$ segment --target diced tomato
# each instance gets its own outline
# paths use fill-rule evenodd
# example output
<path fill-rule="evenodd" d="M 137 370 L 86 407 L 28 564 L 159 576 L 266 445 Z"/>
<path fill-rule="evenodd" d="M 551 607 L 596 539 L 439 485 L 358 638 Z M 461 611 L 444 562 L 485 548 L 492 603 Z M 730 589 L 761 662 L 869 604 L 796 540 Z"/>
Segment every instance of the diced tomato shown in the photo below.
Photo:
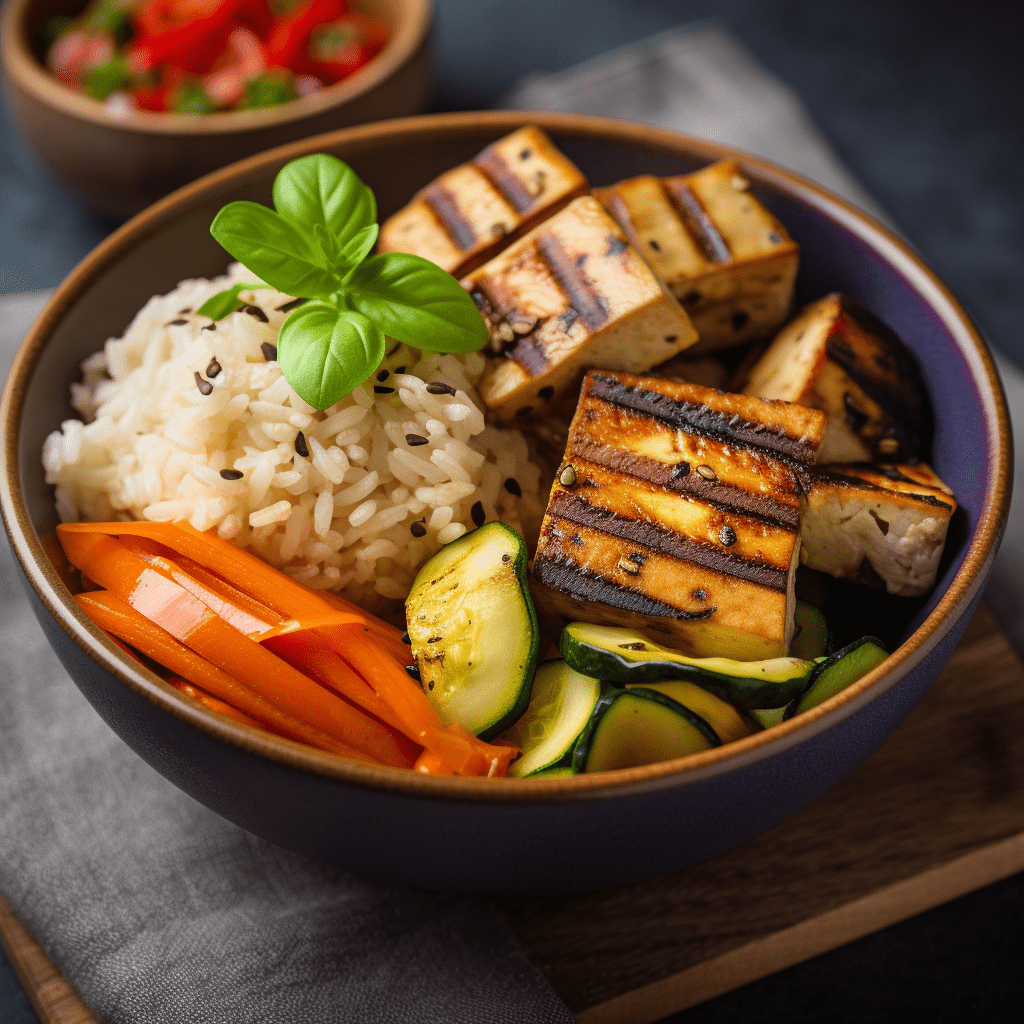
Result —
<path fill-rule="evenodd" d="M 137 87 L 130 91 L 137 106 L 141 109 L 159 112 L 165 112 L 168 108 L 169 89 L 163 85 L 155 85 L 144 87 Z"/>
<path fill-rule="evenodd" d="M 78 90 L 83 89 L 90 70 L 109 62 L 114 52 L 113 40 L 109 34 L 81 31 L 72 29 L 59 36 L 50 49 L 47 58 L 50 69 L 58 80 L 67 87 Z"/>
<path fill-rule="evenodd" d="M 237 24 L 229 32 L 225 49 L 215 62 L 209 74 L 204 77 L 202 85 L 207 96 L 219 107 L 233 106 L 244 95 L 245 83 L 261 75 L 267 66 L 265 49 L 257 36 L 250 29 Z"/>
<path fill-rule="evenodd" d="M 329 83 L 340 81 L 366 64 L 384 47 L 390 35 L 387 25 L 377 19 L 352 10 L 343 18 L 332 23 L 319 25 L 311 34 L 308 50 L 311 71 Z"/>
<path fill-rule="evenodd" d="M 347 0 L 306 0 L 290 14 L 279 21 L 267 38 L 267 58 L 269 66 L 288 69 L 298 74 L 314 73 L 309 65 L 308 46 L 311 34 L 317 26 L 337 20 L 344 16 L 348 9 Z"/>

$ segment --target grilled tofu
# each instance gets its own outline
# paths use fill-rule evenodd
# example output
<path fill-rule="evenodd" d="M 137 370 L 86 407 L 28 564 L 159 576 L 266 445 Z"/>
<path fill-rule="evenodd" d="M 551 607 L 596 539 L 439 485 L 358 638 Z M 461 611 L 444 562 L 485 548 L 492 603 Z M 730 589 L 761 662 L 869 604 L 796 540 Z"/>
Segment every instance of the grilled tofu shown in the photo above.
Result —
<path fill-rule="evenodd" d="M 504 137 L 485 149 L 472 161 L 448 171 L 418 193 L 410 204 L 384 222 L 378 239 L 379 252 L 405 252 L 423 256 L 459 278 L 470 272 L 577 197 L 587 193 L 589 186 L 581 172 L 553 144 L 540 128 L 526 127 Z"/>
<path fill-rule="evenodd" d="M 592 370 L 585 378 L 563 462 L 552 489 L 532 569 L 539 601 L 568 617 L 636 628 L 690 655 L 755 660 L 786 655 L 793 630 L 794 576 L 798 557 L 801 476 L 815 458 L 825 419 L 819 411 L 773 402 L 766 402 L 663 379 Z"/>
<path fill-rule="evenodd" d="M 577 383 L 584 369 L 595 366 L 634 372 L 645 371 L 691 345 L 698 337 L 685 311 L 654 275 L 596 200 L 588 196 L 578 199 L 461 282 L 473 296 L 491 331 L 493 357 L 480 384 L 481 395 L 490 409 L 503 419 L 542 413 L 552 399 Z"/>
<path fill-rule="evenodd" d="M 750 183 L 735 161 L 720 161 L 693 174 L 659 179 L 649 174 L 593 191 L 627 234 L 633 244 L 689 312 L 700 338 L 693 352 L 702 352 L 731 346 L 774 334 L 789 315 L 800 250 L 785 229 L 749 191 Z"/>
<path fill-rule="evenodd" d="M 808 492 L 802 498 L 802 562 L 811 568 L 907 597 L 927 594 L 934 585 L 950 519 L 957 505 L 951 491 L 928 466 L 920 464 L 835 464 L 816 467 Z"/>
<path fill-rule="evenodd" d="M 894 332 L 857 302 L 835 292 L 807 306 L 776 338 L 750 370 L 742 389 L 745 394 L 767 399 L 778 399 L 822 409 L 829 419 L 819 455 L 821 462 L 914 461 L 925 451 L 931 416 L 915 360 Z"/>

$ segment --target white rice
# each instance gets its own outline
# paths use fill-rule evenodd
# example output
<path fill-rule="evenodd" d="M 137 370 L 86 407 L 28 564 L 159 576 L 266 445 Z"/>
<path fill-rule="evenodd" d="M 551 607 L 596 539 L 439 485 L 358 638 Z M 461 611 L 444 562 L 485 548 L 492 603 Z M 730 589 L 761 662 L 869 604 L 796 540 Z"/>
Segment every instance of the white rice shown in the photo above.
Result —
<path fill-rule="evenodd" d="M 67 421 L 44 442 L 43 462 L 62 522 L 116 520 L 187 521 L 200 530 L 214 530 L 314 588 L 340 591 L 370 610 L 387 611 L 404 598 L 419 567 L 442 546 L 475 527 L 472 510 L 478 502 L 487 521 L 499 519 L 528 536 L 535 535 L 543 510 L 539 473 L 520 431 L 486 424 L 476 386 L 485 366 L 481 353 L 458 356 L 423 352 L 392 342 L 380 371 L 385 380 L 371 379 L 326 411 L 317 412 L 290 389 L 276 362 L 266 360 L 261 344 L 274 345 L 286 314 L 277 309 L 292 298 L 270 289 L 242 293 L 242 299 L 264 310 L 268 323 L 240 310 L 205 331 L 211 320 L 192 314 L 209 297 L 239 281 L 256 280 L 237 264 L 224 278 L 183 281 L 172 293 L 149 300 L 124 333 L 82 363 L 83 383 L 72 385 L 72 404 L 82 418 Z M 456 394 L 432 394 L 428 383 L 448 384 Z M 296 450 L 298 431 L 303 431 L 308 457 Z M 210 378 L 206 372 L 215 358 L 222 369 Z M 427 444 L 409 444 L 407 434 L 427 438 Z M 237 481 L 221 476 L 222 469 L 242 473 Z M 213 389 L 202 395 L 195 373 Z"/>

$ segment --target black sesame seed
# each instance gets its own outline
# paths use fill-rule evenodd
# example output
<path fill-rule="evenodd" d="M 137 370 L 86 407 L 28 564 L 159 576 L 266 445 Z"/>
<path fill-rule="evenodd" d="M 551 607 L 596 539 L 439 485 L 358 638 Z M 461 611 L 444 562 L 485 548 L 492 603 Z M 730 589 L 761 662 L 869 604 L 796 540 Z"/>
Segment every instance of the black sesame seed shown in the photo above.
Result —
<path fill-rule="evenodd" d="M 413 536 L 418 538 L 424 536 L 427 531 L 425 525 L 420 522 L 415 522 L 410 525 L 410 531 Z"/>
<path fill-rule="evenodd" d="M 386 357 L 392 356 L 400 348 L 402 343 L 399 341 L 389 350 L 386 353 Z"/>
<path fill-rule="evenodd" d="M 515 414 L 518 417 L 523 417 L 529 415 L 532 411 L 533 406 L 525 406 L 518 409 Z"/>
<path fill-rule="evenodd" d="M 504 487 L 507 492 L 517 497 L 521 497 L 522 493 L 521 486 L 515 478 L 509 477 L 504 482 Z"/>
<path fill-rule="evenodd" d="M 704 602 L 703 601 L 707 600 L 707 592 L 702 588 L 697 588 L 692 591 L 692 596 L 698 601 Z"/>
<path fill-rule="evenodd" d="M 389 371 L 387 369 L 383 369 L 378 372 L 376 379 L 380 382 L 385 381 L 389 375 Z"/>
<path fill-rule="evenodd" d="M 244 475 L 243 472 L 233 469 L 224 469 L 220 470 L 220 477 L 226 480 L 237 480 L 242 479 Z"/>
<path fill-rule="evenodd" d="M 209 378 L 214 378 L 222 371 L 222 367 L 217 360 L 213 358 L 206 369 L 206 376 Z"/>
<path fill-rule="evenodd" d="M 417 664 L 403 666 L 410 677 L 417 681 L 421 680 L 420 670 Z"/>
<path fill-rule="evenodd" d="M 404 366 L 397 367 L 394 371 L 396 375 L 399 374 L 405 374 L 407 367 L 403 365 Z"/>
<path fill-rule="evenodd" d="M 661 248 L 660 244 L 655 239 L 650 239 L 648 242 L 649 246 L 654 250 L 660 252 Z"/>
<path fill-rule="evenodd" d="M 295 437 L 294 446 L 296 453 L 303 458 L 309 457 L 309 450 L 307 442 L 303 432 L 299 431 Z"/>
<path fill-rule="evenodd" d="M 476 527 L 480 527 L 486 522 L 486 514 L 481 501 L 476 501 L 471 508 L 471 518 Z"/>
<path fill-rule="evenodd" d="M 777 245 L 782 243 L 782 239 L 780 235 L 774 231 L 770 231 L 768 237 L 772 243 Z"/>
<path fill-rule="evenodd" d="M 404 632 L 401 636 L 401 642 L 407 645 L 411 645 L 411 640 L 410 636 L 408 632 Z"/>
<path fill-rule="evenodd" d="M 390 387 L 382 385 L 374 385 L 373 389 L 375 394 L 391 394 L 395 392 L 395 388 Z"/>
<path fill-rule="evenodd" d="M 285 312 L 289 312 L 309 301 L 305 298 L 300 297 L 289 301 L 276 308 L 277 311 Z"/>
<path fill-rule="evenodd" d="M 260 347 L 266 361 L 273 361 L 277 360 L 277 348 L 268 342 L 263 342 Z"/>
<path fill-rule="evenodd" d="M 677 335 L 666 335 L 665 338 L 666 343 L 674 343 L 677 339 Z"/>
<path fill-rule="evenodd" d="M 737 536 L 734 529 L 728 525 L 723 525 L 719 532 L 719 541 L 725 546 L 732 546 L 737 541 Z"/>
<path fill-rule="evenodd" d="M 510 561 L 512 557 L 508 554 L 506 553 L 502 555 L 502 562 L 506 563 Z"/>
<path fill-rule="evenodd" d="M 426 385 L 426 392 L 433 395 L 440 395 L 444 394 L 452 396 L 456 396 L 456 390 L 448 384 L 441 382 L 433 382 Z"/>
<path fill-rule="evenodd" d="M 530 148 L 525 148 L 519 152 L 520 159 L 525 160 L 530 157 L 532 152 Z"/>
<path fill-rule="evenodd" d="M 425 445 L 429 443 L 428 438 L 413 433 L 405 434 L 406 441 L 409 446 L 413 447 Z"/>
<path fill-rule="evenodd" d="M 550 400 L 554 394 L 554 388 L 551 386 L 546 386 L 539 390 L 538 397 L 545 401 Z"/>
<path fill-rule="evenodd" d="M 263 323 L 268 323 L 269 319 L 264 311 L 256 305 L 249 304 L 242 307 L 242 311 L 252 316 L 260 322 Z"/>
<path fill-rule="evenodd" d="M 206 396 L 212 393 L 213 389 L 213 385 L 208 381 L 204 380 L 198 371 L 195 371 L 194 375 L 197 387 L 202 395 Z"/>
<path fill-rule="evenodd" d="M 691 290 L 683 296 L 682 302 L 687 305 L 692 305 L 700 301 L 702 297 L 702 293 L 697 290 Z"/>
<path fill-rule="evenodd" d="M 189 321 L 186 319 L 180 318 L 171 321 L 166 324 L 166 326 L 177 326 L 186 325 Z"/>
<path fill-rule="evenodd" d="M 673 467 L 671 475 L 673 479 L 679 479 L 687 477 L 690 473 L 690 465 L 688 461 L 683 461 L 678 463 Z"/>
<path fill-rule="evenodd" d="M 216 322 L 212 322 L 209 324 L 204 326 L 201 330 L 208 331 L 214 331 L 218 328 Z"/>
<path fill-rule="evenodd" d="M 443 640 L 443 636 L 438 635 L 436 636 L 430 637 L 427 639 L 427 643 L 438 643 Z"/>
<path fill-rule="evenodd" d="M 185 307 L 179 310 L 179 316 L 182 315 L 189 314 L 193 311 L 191 307 Z"/>

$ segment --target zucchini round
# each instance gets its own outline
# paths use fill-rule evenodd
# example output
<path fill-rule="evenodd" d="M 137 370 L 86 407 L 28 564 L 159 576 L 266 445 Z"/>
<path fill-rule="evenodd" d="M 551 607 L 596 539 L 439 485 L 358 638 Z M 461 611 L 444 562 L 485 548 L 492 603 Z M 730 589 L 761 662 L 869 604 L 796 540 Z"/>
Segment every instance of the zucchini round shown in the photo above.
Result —
<path fill-rule="evenodd" d="M 819 608 L 798 598 L 795 604 L 795 626 L 794 635 L 789 651 L 790 656 L 810 661 L 832 652 L 831 634 L 825 616 Z"/>
<path fill-rule="evenodd" d="M 536 614 L 527 586 L 527 551 L 521 536 L 503 523 L 491 522 L 447 545 L 421 568 L 406 602 L 407 630 L 423 687 L 445 724 L 459 723 L 482 739 L 491 739 L 509 727 L 526 711 L 539 651 L 539 633 Z"/>
<path fill-rule="evenodd" d="M 788 706 L 785 713 L 785 719 L 789 719 L 818 705 L 855 682 L 873 669 L 888 657 L 888 652 L 876 637 L 864 637 L 850 644 L 830 657 L 819 662 L 815 667 L 805 692 Z"/>
<path fill-rule="evenodd" d="M 599 680 L 579 674 L 559 659 L 542 663 L 538 668 L 534 679 L 528 708 L 521 718 L 505 733 L 505 738 L 514 743 L 522 750 L 522 756 L 510 765 L 508 775 L 518 777 L 527 777 L 560 764 L 571 752 L 577 739 L 590 718 L 601 692 Z"/>
<path fill-rule="evenodd" d="M 723 744 L 744 738 L 752 733 L 734 707 L 694 683 L 683 680 L 669 681 L 647 684 L 646 689 L 657 691 L 671 698 L 703 719 L 714 731 Z"/>
<path fill-rule="evenodd" d="M 805 691 L 814 665 L 810 661 L 789 657 L 761 661 L 743 662 L 725 658 L 691 658 L 656 643 L 639 633 L 625 628 L 577 622 L 566 625 L 559 638 L 559 648 L 567 663 L 578 672 L 625 686 L 635 684 L 642 685 L 676 679 L 688 679 L 740 710 L 785 706 Z"/>
<path fill-rule="evenodd" d="M 599 699 L 592 715 L 573 752 L 572 764 L 576 771 L 604 771 L 640 766 L 685 756 L 721 745 L 719 737 L 703 719 L 670 697 L 652 689 L 638 687 L 625 690 L 612 690 Z"/>

